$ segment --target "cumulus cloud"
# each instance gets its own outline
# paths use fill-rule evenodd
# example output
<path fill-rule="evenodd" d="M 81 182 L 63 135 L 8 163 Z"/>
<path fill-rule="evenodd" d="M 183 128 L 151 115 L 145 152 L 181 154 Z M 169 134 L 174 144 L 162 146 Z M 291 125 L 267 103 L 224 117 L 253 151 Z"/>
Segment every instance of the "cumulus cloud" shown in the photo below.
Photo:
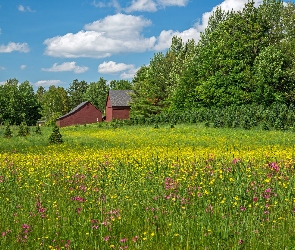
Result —
<path fill-rule="evenodd" d="M 191 28 L 182 32 L 175 31 L 171 30 L 165 31 L 167 30 L 162 31 L 157 39 L 157 43 L 154 47 L 153 49 L 157 51 L 165 50 L 171 46 L 171 44 L 173 36 L 176 36 L 181 37 L 183 42 L 186 42 L 193 39 L 196 41 L 199 41 L 201 32 L 194 28 Z"/>
<path fill-rule="evenodd" d="M 143 52 L 152 48 L 156 41 L 155 37 L 146 38 L 141 35 L 141 32 L 144 27 L 151 25 L 151 21 L 140 16 L 127 15 L 119 13 L 91 23 L 84 26 L 84 29 L 75 34 L 69 33 L 63 36 L 58 36 L 44 40 L 46 47 L 45 54 L 49 56 L 71 58 L 84 57 L 103 58 L 108 57 L 114 54 L 130 52 Z"/>
<path fill-rule="evenodd" d="M 14 51 L 17 51 L 26 53 L 30 51 L 30 49 L 27 43 L 19 43 L 9 42 L 8 45 L 0 45 L 0 53 L 10 53 Z"/>
<path fill-rule="evenodd" d="M 216 6 L 209 12 L 203 13 L 201 21 L 197 22 L 193 27 L 187 30 L 182 31 L 182 32 L 170 30 L 165 30 L 161 32 L 153 49 L 157 51 L 165 50 L 171 46 L 171 44 L 173 36 L 177 36 L 182 38 L 183 42 L 187 42 L 189 39 L 193 39 L 197 42 L 200 38 L 201 33 L 205 31 L 205 30 L 208 25 L 209 18 L 218 7 L 226 11 L 235 10 L 233 11 L 238 11 L 243 9 L 246 3 L 248 3 L 248 0 L 224 0 L 222 3 Z M 264 0 L 260 0 L 256 1 L 256 6 L 259 6 L 263 1 Z M 166 1 L 166 0 L 160 0 L 162 1 Z M 172 0 L 169 2 L 174 2 Z M 168 2 L 170 1 L 168 0 L 167 1 Z M 176 0 L 174 1 L 177 2 Z M 180 2 L 182 1 L 177 1 Z"/>
<path fill-rule="evenodd" d="M 7 68 L 0 66 L 0 70 L 5 70 Z"/>
<path fill-rule="evenodd" d="M 19 5 L 18 8 L 19 11 L 22 12 L 37 12 L 33 10 L 28 6 L 24 7 L 23 5 Z"/>
<path fill-rule="evenodd" d="M 130 64 L 118 63 L 111 61 L 107 62 L 104 62 L 98 66 L 98 71 L 99 73 L 108 74 L 116 73 L 127 70 L 128 69 L 133 69 L 134 67 L 134 65 Z"/>
<path fill-rule="evenodd" d="M 22 70 L 26 69 L 26 65 L 21 65 L 20 68 Z"/>
<path fill-rule="evenodd" d="M 132 0 L 131 4 L 129 7 L 125 8 L 125 11 L 128 13 L 136 11 L 139 11 L 144 12 L 142 11 L 149 12 L 155 12 L 160 8 L 162 8 L 168 6 L 186 6 L 188 2 L 188 0 Z"/>
<path fill-rule="evenodd" d="M 98 66 L 98 72 L 104 74 L 113 74 L 120 73 L 120 77 L 124 79 L 128 79 L 133 78 L 138 69 L 139 68 L 135 68 L 135 67 L 133 64 L 117 63 L 113 61 L 110 61 L 106 62 L 106 61 L 104 62 Z"/>
<path fill-rule="evenodd" d="M 124 10 L 128 13 L 135 11 L 139 11 L 156 12 L 157 10 L 157 5 L 154 1 L 150 0 L 132 0 L 132 4 Z"/>
<path fill-rule="evenodd" d="M 7 81 L 2 81 L 1 83 L 0 81 L 0 85 L 5 85 Z"/>
<path fill-rule="evenodd" d="M 140 68 L 132 68 L 127 71 L 124 72 L 119 76 L 123 79 L 132 79 L 136 73 L 139 69 Z"/>
<path fill-rule="evenodd" d="M 74 62 L 65 62 L 59 65 L 56 63 L 55 62 L 51 68 L 42 68 L 43 71 L 54 72 L 59 72 L 72 71 L 77 74 L 86 72 L 89 68 L 84 66 L 78 66 L 77 67 L 76 62 L 72 61 Z"/>
<path fill-rule="evenodd" d="M 46 86 L 59 85 L 63 83 L 59 80 L 41 80 L 37 82 L 36 81 L 35 86 L 39 87 L 40 86 L 48 87 Z"/>

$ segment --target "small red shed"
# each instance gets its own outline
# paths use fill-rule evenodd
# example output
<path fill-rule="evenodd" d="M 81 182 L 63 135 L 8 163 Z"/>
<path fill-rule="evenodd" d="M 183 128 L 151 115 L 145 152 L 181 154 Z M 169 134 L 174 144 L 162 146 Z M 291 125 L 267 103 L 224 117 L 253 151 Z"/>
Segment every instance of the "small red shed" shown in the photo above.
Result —
<path fill-rule="evenodd" d="M 130 117 L 130 107 L 132 90 L 109 90 L 107 99 L 106 104 L 106 121 L 111 121 L 115 119 L 123 120 L 124 119 L 129 119 Z"/>
<path fill-rule="evenodd" d="M 87 101 L 80 104 L 68 113 L 60 117 L 56 120 L 56 125 L 60 127 L 62 127 L 80 124 L 88 124 L 102 121 L 102 112 L 93 105 L 88 101 Z"/>

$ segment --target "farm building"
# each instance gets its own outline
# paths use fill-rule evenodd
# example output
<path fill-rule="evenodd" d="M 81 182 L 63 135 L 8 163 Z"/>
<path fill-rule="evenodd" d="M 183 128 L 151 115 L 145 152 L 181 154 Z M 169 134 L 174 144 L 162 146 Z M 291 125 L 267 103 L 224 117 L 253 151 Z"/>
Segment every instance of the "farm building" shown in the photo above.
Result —
<path fill-rule="evenodd" d="M 129 119 L 130 115 L 130 108 L 131 96 L 132 90 L 109 90 L 106 105 L 106 121 L 111 121 L 117 119 L 121 120 L 125 119 Z"/>
<path fill-rule="evenodd" d="M 87 101 L 80 104 L 68 113 L 60 117 L 56 120 L 56 125 L 60 127 L 62 127 L 80 124 L 88 124 L 102 121 L 102 112 L 89 102 Z"/>

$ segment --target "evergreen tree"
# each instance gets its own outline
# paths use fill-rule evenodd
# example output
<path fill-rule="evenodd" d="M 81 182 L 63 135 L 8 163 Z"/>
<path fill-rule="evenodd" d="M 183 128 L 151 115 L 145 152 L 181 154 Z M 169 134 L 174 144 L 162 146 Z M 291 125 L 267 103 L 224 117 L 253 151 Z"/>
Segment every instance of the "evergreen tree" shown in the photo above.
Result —
<path fill-rule="evenodd" d="M 11 138 L 12 136 L 12 131 L 11 131 L 9 123 L 8 123 L 5 128 L 4 137 L 7 138 Z"/>
<path fill-rule="evenodd" d="M 54 144 L 58 144 L 63 143 L 62 135 L 61 134 L 59 130 L 59 127 L 58 126 L 54 126 L 52 133 L 49 138 L 49 143 Z"/>

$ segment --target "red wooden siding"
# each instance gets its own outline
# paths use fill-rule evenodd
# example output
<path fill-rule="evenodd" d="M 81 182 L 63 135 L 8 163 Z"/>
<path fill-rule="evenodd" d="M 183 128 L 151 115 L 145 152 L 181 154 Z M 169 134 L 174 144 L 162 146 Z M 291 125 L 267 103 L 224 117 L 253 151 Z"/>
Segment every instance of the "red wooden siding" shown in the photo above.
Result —
<path fill-rule="evenodd" d="M 56 125 L 60 127 L 71 126 L 71 125 L 82 124 L 88 124 L 92 123 L 101 122 L 102 120 L 102 114 L 100 110 L 99 110 L 94 106 L 90 103 L 89 102 L 76 111 L 70 114 L 60 118 L 56 121 Z"/>
<path fill-rule="evenodd" d="M 130 109 L 130 107 L 113 107 L 112 114 L 112 119 L 118 119 L 120 120 L 129 119 Z"/>
<path fill-rule="evenodd" d="M 112 112 L 113 111 L 110 99 L 110 96 L 108 95 L 106 107 L 106 121 L 112 121 L 112 115 L 113 117 Z"/>

